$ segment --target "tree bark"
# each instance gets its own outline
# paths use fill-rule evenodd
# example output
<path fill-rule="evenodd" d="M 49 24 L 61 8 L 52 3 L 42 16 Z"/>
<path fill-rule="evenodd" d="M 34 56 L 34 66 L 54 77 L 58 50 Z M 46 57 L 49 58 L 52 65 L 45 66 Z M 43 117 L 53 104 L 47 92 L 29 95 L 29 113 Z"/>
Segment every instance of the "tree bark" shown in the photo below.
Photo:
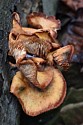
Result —
<path fill-rule="evenodd" d="M 60 0 L 42 0 L 43 6 L 43 11 L 46 15 L 50 16 L 54 15 L 55 17 L 57 9 L 59 1 Z"/>
<path fill-rule="evenodd" d="M 15 72 L 12 69 L 8 63 L 7 57 L 8 47 L 8 34 L 11 28 L 12 21 L 11 18 L 11 11 L 13 11 L 18 1 L 16 0 L 0 0 L 0 125 L 19 125 L 20 114 L 19 106 L 18 102 L 15 97 L 11 94 L 9 90 L 10 88 L 10 84 L 13 76 Z"/>

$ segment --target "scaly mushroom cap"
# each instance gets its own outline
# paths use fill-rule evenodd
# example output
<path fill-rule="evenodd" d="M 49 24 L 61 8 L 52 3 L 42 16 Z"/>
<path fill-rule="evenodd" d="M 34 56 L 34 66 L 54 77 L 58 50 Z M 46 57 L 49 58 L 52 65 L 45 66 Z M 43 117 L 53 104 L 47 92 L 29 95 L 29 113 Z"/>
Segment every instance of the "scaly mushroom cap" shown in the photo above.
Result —
<path fill-rule="evenodd" d="M 62 75 L 59 70 L 52 67 L 51 66 L 53 73 L 54 73 L 53 78 L 50 85 L 43 91 L 41 91 L 34 87 L 30 86 L 30 85 L 26 79 L 25 78 L 20 71 L 16 73 L 16 74 L 13 79 L 12 82 L 10 90 L 11 94 L 12 93 L 18 98 L 20 103 L 21 103 L 23 109 L 26 114 L 32 116 L 36 116 L 42 113 L 58 107 L 63 101 L 65 97 L 66 93 L 66 83 Z M 38 80 L 41 81 L 41 76 L 43 80 L 44 78 L 45 77 L 43 73 L 39 72 L 37 73 L 38 75 Z"/>

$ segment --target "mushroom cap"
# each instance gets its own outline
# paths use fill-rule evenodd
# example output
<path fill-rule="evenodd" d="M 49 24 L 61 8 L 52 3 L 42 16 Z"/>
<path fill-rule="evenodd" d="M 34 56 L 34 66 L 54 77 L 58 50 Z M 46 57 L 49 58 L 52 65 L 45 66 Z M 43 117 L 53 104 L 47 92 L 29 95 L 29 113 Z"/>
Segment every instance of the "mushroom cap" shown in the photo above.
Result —
<path fill-rule="evenodd" d="M 18 99 L 21 104 L 23 109 L 26 114 L 32 116 L 36 116 L 42 113 L 58 107 L 63 101 L 65 97 L 66 93 L 66 83 L 64 78 L 59 70 L 52 67 L 52 68 L 54 75 L 52 80 L 49 86 L 43 91 L 40 90 L 35 87 L 31 86 L 28 82 L 24 77 L 20 71 L 19 70 L 13 78 L 10 90 L 10 92 L 14 94 Z M 38 77 L 39 79 L 41 78 L 39 77 Z M 41 73 L 40 74 L 41 76 Z"/>
<path fill-rule="evenodd" d="M 61 26 L 61 24 L 60 20 L 58 20 L 54 17 L 56 16 L 46 16 L 45 14 L 38 12 L 40 13 L 34 12 L 32 13 L 31 14 L 27 16 L 27 20 L 28 24 L 29 24 L 34 27 L 37 28 L 49 31 L 50 35 L 55 38 L 56 36 L 57 38 L 57 30 L 59 30 Z"/>
<path fill-rule="evenodd" d="M 65 69 L 69 68 L 69 64 L 74 52 L 74 46 L 72 45 L 69 45 L 62 47 L 53 52 L 53 56 L 54 60 L 57 64 L 58 65 L 64 68 Z"/>
<path fill-rule="evenodd" d="M 52 80 L 54 75 L 53 71 L 51 67 L 46 67 L 46 69 L 45 67 L 43 71 L 37 71 L 37 79 L 39 83 L 40 87 L 41 90 L 42 88 L 42 90 L 49 86 L 49 84 L 50 84 Z M 34 85 L 35 85 L 35 84 L 34 83 Z"/>
<path fill-rule="evenodd" d="M 29 15 L 27 17 L 28 24 L 29 24 L 34 27 L 41 29 L 52 29 L 56 31 L 58 28 L 59 30 L 61 25 L 60 20 L 56 20 L 55 16 L 47 16 L 44 14 L 40 12 L 39 13 L 35 12 L 34 12 Z"/>

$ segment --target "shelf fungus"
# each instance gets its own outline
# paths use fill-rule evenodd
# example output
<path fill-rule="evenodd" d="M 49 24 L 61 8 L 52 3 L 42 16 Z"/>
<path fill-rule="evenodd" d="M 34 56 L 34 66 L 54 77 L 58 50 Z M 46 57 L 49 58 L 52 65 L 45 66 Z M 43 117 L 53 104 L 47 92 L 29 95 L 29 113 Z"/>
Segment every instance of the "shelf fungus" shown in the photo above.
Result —
<path fill-rule="evenodd" d="M 10 32 L 9 37 L 9 52 L 11 56 L 15 59 L 16 65 L 19 71 L 15 73 L 17 74 L 13 77 L 12 83 L 10 88 L 10 92 L 14 94 L 18 99 L 21 104 L 23 109 L 26 114 L 32 116 L 36 116 L 42 113 L 47 111 L 58 107 L 63 101 L 65 97 L 66 93 L 66 82 L 64 78 L 58 68 L 59 65 L 63 68 L 68 68 L 69 66 L 70 61 L 72 57 L 74 49 L 72 45 L 64 46 L 66 47 L 61 47 L 61 46 L 56 39 L 57 35 L 57 30 L 59 30 L 61 25 L 59 20 L 56 20 L 56 18 L 52 16 L 48 17 L 45 15 L 41 13 L 35 13 L 37 12 L 30 14 L 27 18 L 28 24 L 34 28 L 26 27 L 22 27 L 20 23 L 20 19 L 18 14 L 15 11 L 13 14 L 13 27 Z"/>

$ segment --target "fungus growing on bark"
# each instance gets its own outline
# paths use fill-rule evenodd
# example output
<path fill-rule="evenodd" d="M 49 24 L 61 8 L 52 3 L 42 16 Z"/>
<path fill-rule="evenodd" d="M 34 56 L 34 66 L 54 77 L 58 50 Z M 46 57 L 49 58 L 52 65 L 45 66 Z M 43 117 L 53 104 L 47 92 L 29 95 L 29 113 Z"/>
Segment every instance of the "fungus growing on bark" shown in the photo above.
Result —
<path fill-rule="evenodd" d="M 71 60 L 73 52 L 74 52 L 74 47 L 71 45 L 67 45 L 69 46 L 65 46 L 56 50 L 53 54 L 54 61 L 58 64 L 56 65 L 58 65 L 64 68 L 64 69 L 68 68 L 69 64 L 69 60 Z"/>
<path fill-rule="evenodd" d="M 20 71 L 18 72 L 17 72 L 12 81 L 12 84 L 10 89 L 11 93 L 12 93 L 17 97 L 21 104 L 23 109 L 26 114 L 32 116 L 36 116 L 42 113 L 47 111 L 58 107 L 63 101 L 65 97 L 66 93 L 66 83 L 62 75 L 58 69 L 54 69 L 53 67 L 53 74 L 54 72 L 53 78 L 49 86 L 43 91 L 41 91 L 36 88 L 30 86 L 30 85 Z M 41 76 L 41 74 L 38 74 L 38 79 L 40 82 Z"/>
<path fill-rule="evenodd" d="M 54 36 L 55 38 L 57 30 L 59 30 L 61 25 L 61 24 L 60 20 L 56 20 L 55 16 L 46 16 L 46 15 L 42 13 L 38 13 L 34 12 L 33 13 L 27 16 L 27 18 L 28 24 L 29 24 L 34 27 L 40 29 L 46 30 L 49 31 L 49 32 L 53 38 Z"/>
<path fill-rule="evenodd" d="M 69 63 L 73 54 L 73 46 L 69 45 L 65 47 L 61 47 L 61 46 L 56 39 L 57 33 L 56 31 L 60 28 L 60 21 L 55 19 L 55 17 L 46 17 L 46 15 L 39 13 L 33 13 L 28 16 L 28 23 L 34 27 L 39 28 L 39 29 L 30 28 L 22 27 L 20 23 L 20 19 L 18 14 L 14 12 L 13 17 L 13 27 L 9 35 L 9 50 L 10 55 L 14 57 L 16 64 L 17 67 L 20 71 L 16 73 L 14 77 L 12 82 L 10 91 L 18 98 L 23 108 L 23 109 L 28 115 L 35 116 L 49 110 L 57 107 L 63 102 L 66 92 L 66 83 L 62 75 L 59 70 L 55 68 L 56 64 L 63 66 L 69 64 Z"/>

